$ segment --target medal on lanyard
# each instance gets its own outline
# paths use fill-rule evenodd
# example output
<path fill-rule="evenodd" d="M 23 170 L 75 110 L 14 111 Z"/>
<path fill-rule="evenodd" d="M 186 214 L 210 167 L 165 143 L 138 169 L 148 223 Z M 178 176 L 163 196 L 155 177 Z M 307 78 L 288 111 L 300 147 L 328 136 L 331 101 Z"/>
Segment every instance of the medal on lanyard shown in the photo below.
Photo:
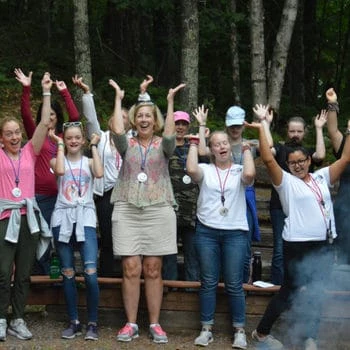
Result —
<path fill-rule="evenodd" d="M 137 176 L 137 180 L 141 183 L 145 183 L 148 179 L 148 177 L 144 170 L 145 170 L 145 167 L 147 155 L 150 150 L 153 139 L 153 137 L 152 137 L 148 146 L 146 150 L 145 149 L 145 154 L 143 155 L 142 147 L 139 140 L 138 141 L 141 158 L 141 170 L 138 174 Z"/>

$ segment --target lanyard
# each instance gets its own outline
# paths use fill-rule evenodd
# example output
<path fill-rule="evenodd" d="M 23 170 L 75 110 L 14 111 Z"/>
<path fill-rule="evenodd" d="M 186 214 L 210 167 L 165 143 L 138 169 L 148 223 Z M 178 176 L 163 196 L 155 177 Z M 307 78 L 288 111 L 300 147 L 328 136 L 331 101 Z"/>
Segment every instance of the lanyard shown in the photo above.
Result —
<path fill-rule="evenodd" d="M 218 178 L 219 178 L 220 189 L 221 193 L 221 202 L 223 207 L 224 207 L 225 199 L 224 193 L 225 189 L 226 182 L 232 166 L 232 163 L 227 171 L 225 177 L 223 184 L 221 180 L 221 179 L 217 166 L 215 165 L 216 170 Z"/>
<path fill-rule="evenodd" d="M 147 155 L 150 150 L 153 139 L 153 135 L 145 151 L 145 155 L 144 153 L 143 155 L 142 146 L 138 138 L 137 139 L 139 147 L 139 149 L 141 157 L 141 170 L 144 171 L 146 162 Z"/>
<path fill-rule="evenodd" d="M 78 189 L 78 194 L 80 198 L 81 196 L 81 179 L 82 165 L 82 161 L 83 157 L 81 157 L 80 162 L 79 177 L 79 181 L 78 183 L 74 175 L 71 167 L 70 162 L 67 157 L 67 161 L 70 171 L 70 172 L 75 183 Z"/>
<path fill-rule="evenodd" d="M 184 146 L 178 146 L 175 148 L 175 152 L 178 157 L 178 160 L 179 162 L 182 166 L 185 172 L 186 172 L 186 163 L 187 159 L 186 144 L 182 145 Z M 181 147 L 183 150 L 183 152 L 180 151 Z"/>
<path fill-rule="evenodd" d="M 12 166 L 15 177 L 15 186 L 18 187 L 20 180 L 20 173 L 21 155 L 21 149 L 19 152 L 18 166 L 16 171 L 14 163 L 13 161 L 9 155 L 8 155 L 6 151 L 5 152 L 6 155 L 10 161 L 11 165 Z"/>

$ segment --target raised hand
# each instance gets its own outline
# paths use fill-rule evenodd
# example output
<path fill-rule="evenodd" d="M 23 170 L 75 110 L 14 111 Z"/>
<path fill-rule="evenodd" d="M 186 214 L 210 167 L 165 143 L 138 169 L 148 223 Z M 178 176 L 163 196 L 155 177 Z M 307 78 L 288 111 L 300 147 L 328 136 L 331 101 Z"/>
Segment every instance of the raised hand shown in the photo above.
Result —
<path fill-rule="evenodd" d="M 100 139 L 100 135 L 99 135 L 96 133 L 92 133 L 91 136 L 90 144 L 92 145 L 93 144 L 97 145 L 99 143 Z"/>
<path fill-rule="evenodd" d="M 56 86 L 59 91 L 61 91 L 67 89 L 67 87 L 64 81 L 60 81 L 56 80 L 55 83 Z"/>
<path fill-rule="evenodd" d="M 52 142 L 57 143 L 55 144 L 62 143 L 63 143 L 63 139 L 57 135 L 55 134 L 55 130 L 53 129 L 49 129 L 48 135 Z"/>
<path fill-rule="evenodd" d="M 269 105 L 256 104 L 254 108 L 253 106 L 253 111 L 255 115 L 259 121 L 265 120 L 269 123 L 271 123 L 273 119 L 273 112 L 271 111 L 269 111 Z"/>
<path fill-rule="evenodd" d="M 207 121 L 208 111 L 208 109 L 205 109 L 204 105 L 197 107 L 192 113 L 200 125 L 205 125 Z"/>
<path fill-rule="evenodd" d="M 326 91 L 326 96 L 328 103 L 333 103 L 337 102 L 337 95 L 334 89 L 335 88 L 331 88 Z"/>
<path fill-rule="evenodd" d="M 186 84 L 184 83 L 182 83 L 180 84 L 174 88 L 170 88 L 167 96 L 167 100 L 169 101 L 173 101 L 174 97 L 178 91 L 186 86 Z"/>
<path fill-rule="evenodd" d="M 327 121 L 327 115 L 328 117 L 327 110 L 321 110 L 320 114 L 316 115 L 314 122 L 315 128 L 321 128 L 321 130 L 326 123 Z"/>
<path fill-rule="evenodd" d="M 45 72 L 42 79 L 41 83 L 43 90 L 43 92 L 50 92 L 53 82 L 51 79 L 50 74 L 49 72 Z"/>
<path fill-rule="evenodd" d="M 84 91 L 84 93 L 89 93 L 89 86 L 85 83 L 83 81 L 83 77 L 79 77 L 78 75 L 75 75 L 72 79 L 73 84 L 75 85 Z"/>
<path fill-rule="evenodd" d="M 150 75 L 146 75 L 147 79 L 144 79 L 140 85 L 140 93 L 143 94 L 146 92 L 149 85 L 150 84 L 153 82 L 153 77 Z"/>
<path fill-rule="evenodd" d="M 16 80 L 17 80 L 24 86 L 31 86 L 32 79 L 32 75 L 33 73 L 34 72 L 30 71 L 27 77 L 20 68 L 15 68 L 14 72 L 16 76 Z"/>
<path fill-rule="evenodd" d="M 109 85 L 110 85 L 115 89 L 116 93 L 116 97 L 121 98 L 119 99 L 123 99 L 124 98 L 124 94 L 125 94 L 124 90 L 121 90 L 119 86 L 113 79 L 109 79 Z"/>

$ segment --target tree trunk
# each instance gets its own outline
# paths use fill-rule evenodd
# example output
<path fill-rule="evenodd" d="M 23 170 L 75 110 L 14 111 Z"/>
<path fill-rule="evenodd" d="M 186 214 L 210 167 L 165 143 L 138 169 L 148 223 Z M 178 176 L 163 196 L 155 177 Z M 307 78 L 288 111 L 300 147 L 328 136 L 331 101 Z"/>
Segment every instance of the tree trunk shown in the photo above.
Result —
<path fill-rule="evenodd" d="M 199 28 L 198 13 L 197 0 L 182 0 L 182 27 L 183 31 L 182 36 L 181 65 L 181 81 L 187 84 L 185 88 L 180 96 L 181 100 L 181 105 L 185 107 L 189 111 L 198 106 L 198 73 L 199 51 Z"/>
<path fill-rule="evenodd" d="M 253 106 L 257 103 L 267 104 L 267 87 L 266 74 L 265 55 L 264 32 L 264 12 L 262 0 L 251 0 L 250 7 L 250 19 L 251 55 L 251 77 L 253 97 Z"/>
<path fill-rule="evenodd" d="M 278 112 L 280 105 L 285 74 L 287 62 L 289 48 L 298 10 L 298 0 L 286 0 L 284 6 L 280 26 L 277 35 L 273 53 L 271 68 L 268 80 L 268 93 L 270 106 L 277 112 Z"/>
<path fill-rule="evenodd" d="M 237 31 L 236 24 L 233 20 L 231 23 L 231 39 L 230 46 L 231 50 L 232 68 L 233 91 L 233 104 L 237 105 L 241 105 L 240 86 L 240 72 L 239 65 L 238 46 Z M 232 14 L 236 13 L 236 0 L 231 0 L 231 10 Z"/>
<path fill-rule="evenodd" d="M 92 89 L 91 59 L 90 50 L 89 36 L 88 19 L 88 0 L 73 0 L 74 12 L 74 44 L 75 64 L 76 74 L 83 77 L 84 81 L 88 84 L 91 91 Z"/>

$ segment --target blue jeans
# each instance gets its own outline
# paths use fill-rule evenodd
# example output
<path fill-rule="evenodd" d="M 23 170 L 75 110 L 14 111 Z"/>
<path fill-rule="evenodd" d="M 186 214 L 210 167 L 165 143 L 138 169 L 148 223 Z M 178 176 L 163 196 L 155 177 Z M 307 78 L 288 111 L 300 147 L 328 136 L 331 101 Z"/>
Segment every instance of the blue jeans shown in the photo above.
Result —
<path fill-rule="evenodd" d="M 282 209 L 270 209 L 270 217 L 272 225 L 273 233 L 273 253 L 271 265 L 271 281 L 273 284 L 280 285 L 282 284 L 284 277 L 283 251 L 283 243 L 282 234 L 284 225 L 284 221 L 286 217 Z"/>
<path fill-rule="evenodd" d="M 225 290 L 229 298 L 229 304 L 233 327 L 243 327 L 245 324 L 245 296 L 242 285 L 243 281 L 243 270 L 246 253 L 248 235 L 246 231 L 238 230 L 221 230 L 208 227 L 198 222 L 196 227 L 195 246 L 200 266 L 200 271 L 201 287 L 199 293 L 202 325 L 210 325 L 214 324 L 214 317 L 216 305 L 216 295 L 221 269 L 222 268 L 223 277 L 225 285 Z"/>
<path fill-rule="evenodd" d="M 75 270 L 74 255 L 74 250 L 78 248 L 84 267 L 84 276 L 87 292 L 86 292 L 88 316 L 88 322 L 97 322 L 97 316 L 99 297 L 99 288 L 97 278 L 97 254 L 98 248 L 96 230 L 94 227 L 84 227 L 85 233 L 85 242 L 77 242 L 75 234 L 75 225 L 69 243 L 60 242 L 58 241 L 60 226 L 51 228 L 55 240 L 55 244 L 60 260 L 61 266 L 61 270 L 63 277 L 63 286 L 65 298 L 67 306 L 67 310 L 70 320 L 78 320 L 77 299 L 77 289 L 74 274 L 70 277 L 65 276 L 65 271 L 72 269 Z M 87 270 L 94 270 L 93 274 Z"/>
<path fill-rule="evenodd" d="M 243 283 L 249 283 L 251 264 L 252 255 L 251 250 L 251 245 L 254 228 L 253 219 L 251 211 L 247 208 L 247 218 L 249 230 L 248 231 L 247 247 L 246 252 L 244 264 L 243 281 Z"/>

